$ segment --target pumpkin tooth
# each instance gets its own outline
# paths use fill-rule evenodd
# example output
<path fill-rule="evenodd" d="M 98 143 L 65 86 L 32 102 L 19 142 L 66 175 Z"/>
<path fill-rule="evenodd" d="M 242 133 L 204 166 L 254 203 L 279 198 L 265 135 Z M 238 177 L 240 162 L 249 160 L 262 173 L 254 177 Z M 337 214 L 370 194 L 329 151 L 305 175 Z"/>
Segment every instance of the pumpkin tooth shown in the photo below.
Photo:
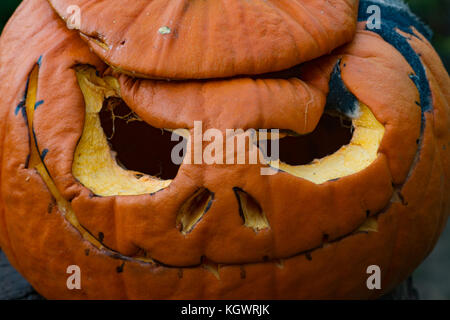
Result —
<path fill-rule="evenodd" d="M 210 260 L 205 257 L 202 257 L 202 267 L 213 274 L 217 279 L 218 280 L 220 280 L 220 272 L 219 274 L 220 265 Z"/>
<path fill-rule="evenodd" d="M 306 251 L 305 256 L 308 261 L 312 261 L 312 257 L 311 252 L 307 252 Z"/>
<path fill-rule="evenodd" d="M 330 246 L 329 236 L 328 234 L 324 234 L 323 236 L 322 243 L 322 248 L 326 248 L 326 247 Z"/>
<path fill-rule="evenodd" d="M 402 201 L 401 197 L 400 196 L 398 191 L 394 191 L 394 192 L 391 198 L 390 202 L 393 203 L 401 203 Z"/>
<path fill-rule="evenodd" d="M 284 260 L 280 259 L 275 262 L 275 263 L 278 268 L 283 269 L 284 267 Z"/>
<path fill-rule="evenodd" d="M 357 231 L 358 232 L 378 232 L 378 223 L 377 219 L 373 217 L 369 217 L 369 218 L 365 220 L 365 222 L 361 225 Z"/>
<path fill-rule="evenodd" d="M 240 215 L 244 222 L 244 226 L 251 228 L 256 232 L 266 229 L 269 229 L 270 227 L 269 223 L 265 214 L 256 200 L 251 196 L 240 188 L 235 187 L 233 189 L 239 204 L 239 211 Z"/>
<path fill-rule="evenodd" d="M 246 277 L 246 271 L 244 266 L 242 265 L 240 268 L 240 277 L 241 279 L 245 279 Z"/>
<path fill-rule="evenodd" d="M 180 228 L 180 232 L 185 235 L 192 231 L 197 224 L 208 211 L 212 204 L 214 198 L 214 194 L 205 188 L 200 188 L 182 205 L 177 215 L 176 222 L 177 227 Z"/>

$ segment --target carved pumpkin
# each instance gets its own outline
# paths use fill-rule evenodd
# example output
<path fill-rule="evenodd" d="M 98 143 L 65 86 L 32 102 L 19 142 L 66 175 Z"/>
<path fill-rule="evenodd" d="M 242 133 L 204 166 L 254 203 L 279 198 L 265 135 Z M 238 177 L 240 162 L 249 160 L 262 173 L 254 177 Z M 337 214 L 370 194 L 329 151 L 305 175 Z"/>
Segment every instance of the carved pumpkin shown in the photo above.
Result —
<path fill-rule="evenodd" d="M 428 40 L 429 32 L 399 1 L 313 0 L 266 1 L 140 1 L 25 0 L 11 19 L 0 39 L 0 143 L 1 157 L 0 244 L 14 266 L 47 298 L 108 299 L 227 299 L 376 298 L 402 282 L 431 251 L 446 222 L 449 210 L 450 191 L 450 79 Z M 202 121 L 204 129 L 280 129 L 280 161 L 257 164 L 183 164 L 176 166 L 168 160 L 175 142 L 170 141 L 170 132 L 179 128 L 182 136 L 193 137 L 194 121 Z M 367 7 L 373 3 L 382 6 L 382 29 L 366 30 Z M 371 291 L 366 287 L 367 266 L 378 265 L 382 272 L 382 290 Z M 67 289 L 67 266 L 78 265 L 82 271 L 81 290 Z M 67 28 L 70 4 L 80 7 L 82 16 L 77 31 Z M 271 167 L 275 175 L 260 175 L 261 167 Z"/>

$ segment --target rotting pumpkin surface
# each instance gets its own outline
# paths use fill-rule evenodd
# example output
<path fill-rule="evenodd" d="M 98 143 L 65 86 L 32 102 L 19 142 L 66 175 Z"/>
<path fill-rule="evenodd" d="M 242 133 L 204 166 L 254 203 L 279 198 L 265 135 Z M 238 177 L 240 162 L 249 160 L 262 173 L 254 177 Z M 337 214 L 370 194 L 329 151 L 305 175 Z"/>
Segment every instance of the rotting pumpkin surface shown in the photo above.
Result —
<path fill-rule="evenodd" d="M 181 166 L 175 179 L 157 193 L 122 196 L 96 196 L 91 181 L 75 174 L 74 161 L 85 127 L 92 123 L 84 112 L 91 104 L 87 103 L 75 66 L 90 65 L 100 73 L 94 82 L 109 76 L 105 64 L 92 54 L 76 33 L 68 31 L 44 2 L 25 1 L 1 40 L 22 47 L 38 48 L 32 53 L 26 51 L 12 55 L 0 49 L 0 65 L 14 66 L 16 59 L 23 61 L 10 87 L 0 86 L 2 96 L 9 97 L 1 104 L 2 128 L 2 173 L 0 228 L 0 243 L 13 264 L 40 292 L 49 298 L 288 298 L 367 298 L 382 294 L 369 292 L 365 286 L 366 275 L 364 266 L 376 264 L 386 271 L 382 287 L 387 291 L 405 278 L 432 248 L 447 217 L 448 199 L 448 163 L 448 116 L 448 77 L 424 39 L 414 41 L 414 47 L 424 55 L 433 93 L 433 109 L 423 113 L 422 126 L 419 93 L 410 78 L 413 71 L 401 54 L 379 36 L 360 29 L 352 43 L 333 54 L 304 65 L 298 79 L 238 79 L 179 83 L 137 79 L 116 72 L 112 74 L 118 81 L 107 81 L 133 111 L 148 124 L 157 128 L 192 130 L 193 120 L 201 120 L 210 128 L 281 128 L 305 135 L 314 131 L 324 111 L 327 97 L 334 88 L 328 84 L 338 63 L 341 81 L 355 97 L 361 107 L 362 128 L 373 127 L 372 161 L 338 180 L 316 183 L 298 177 L 288 171 L 265 177 L 259 175 L 260 166 Z M 70 293 L 65 287 L 66 275 L 64 266 L 70 262 L 79 264 L 84 274 L 83 291 Z M 26 43 L 30 17 L 39 17 L 44 30 Z M 202 213 L 188 210 L 193 204 Z M 59 205 L 48 209 L 54 198 Z M 12 72 L 1 68 L 2 77 Z M 26 91 L 26 103 L 20 100 Z M 15 37 L 16 32 L 21 32 L 23 38 Z M 122 180 L 109 179 L 114 184 Z M 49 41 L 48 32 L 55 36 Z"/>
<path fill-rule="evenodd" d="M 108 78 L 104 81 L 96 77 L 92 69 L 77 69 L 78 80 L 85 95 L 87 112 L 84 131 L 75 151 L 73 170 L 74 177 L 86 187 L 97 195 L 110 197 L 116 194 L 102 194 L 105 187 L 110 186 L 113 191 L 122 188 L 119 193 L 140 195 L 147 195 L 156 191 L 143 190 L 138 188 L 149 188 L 154 188 L 153 184 L 148 184 L 147 180 L 135 177 L 136 172 L 129 172 L 115 164 L 111 154 L 104 134 L 101 130 L 98 119 L 98 106 L 102 105 L 100 100 L 115 93 L 113 89 L 108 89 L 108 82 L 115 86 L 114 78 Z M 89 234 L 103 234 L 94 241 L 95 246 L 110 238 L 109 227 L 97 222 L 97 228 L 101 228 L 107 231 L 92 232 L 89 226 L 85 229 L 82 225 L 91 226 L 93 220 L 100 218 L 98 212 L 88 213 L 92 216 L 87 218 L 87 213 L 82 210 L 72 209 L 71 205 L 63 199 L 47 171 L 38 170 L 43 177 L 48 187 L 61 206 L 60 210 L 67 215 L 68 221 L 88 239 L 96 239 Z M 254 211 L 260 210 L 258 203 L 246 191 L 241 191 L 238 198 L 239 210 L 242 214 L 244 219 L 244 226 L 258 230 L 258 220 L 254 226 L 250 221 L 260 214 Z M 168 263 L 170 257 L 163 260 L 156 260 L 168 266 L 189 266 L 197 264 L 204 255 L 194 256 L 189 252 L 183 256 L 177 256 L 173 263 Z M 35 105 L 36 98 L 28 97 L 37 93 L 37 73 L 28 86 L 27 98 L 31 106 Z M 188 215 L 194 217 L 194 221 L 198 221 L 209 210 L 210 204 L 207 209 L 203 206 L 188 208 L 196 213 Z M 221 264 L 237 264 L 241 258 L 231 255 L 224 257 L 223 263 L 219 260 Z M 144 248 L 144 255 L 128 254 L 133 258 L 152 261 Z M 365 116 L 370 118 L 371 114 L 365 106 L 360 117 L 354 121 L 363 121 Z M 93 179 L 94 174 L 100 177 L 99 170 L 107 170 L 105 174 L 107 179 L 102 182 L 101 178 Z M 27 116 L 31 128 L 34 113 L 32 106 L 27 109 L 33 112 Z M 272 232 L 265 216 L 262 221 L 266 226 L 261 228 Z M 187 221 L 185 224 L 190 233 L 195 223 Z M 102 160 L 106 159 L 107 165 L 96 167 Z M 36 165 L 37 168 L 45 168 L 43 160 Z M 134 179 L 134 184 L 127 188 L 128 179 Z M 345 153 L 346 146 L 335 155 L 341 157 L 340 153 Z M 358 133 L 360 129 L 357 125 L 354 137 L 358 138 Z M 81 214 L 81 225 L 78 220 L 76 210 Z M 98 158 L 94 161 L 89 158 L 92 153 Z M 113 244 L 112 247 L 120 252 L 121 248 Z M 299 252 L 287 253 L 287 257 L 295 255 Z M 177 214 L 183 214 L 183 205 Z M 375 140 L 382 141 L 378 136 L 374 135 Z M 276 260 L 284 258 L 275 256 L 272 260 Z M 157 185 L 161 185 L 158 179 L 154 181 Z M 204 202 L 205 206 L 213 200 Z M 374 126 L 382 126 L 375 122 Z M 45 156 L 40 156 L 47 158 L 48 148 Z M 184 204 L 188 204 L 191 200 L 187 200 Z M 72 202 L 77 203 L 76 197 Z M 362 149 L 365 145 L 360 143 Z M 332 175 L 329 179 L 335 179 Z M 306 248 L 304 251 L 314 248 Z M 214 248 L 213 253 L 218 251 Z M 257 254 L 254 259 L 258 260 Z"/>
<path fill-rule="evenodd" d="M 258 74 L 283 70 L 326 54 L 335 48 L 351 40 L 355 30 L 358 0 L 302 0 L 284 1 L 262 0 L 244 1 L 240 0 L 218 1 L 173 1 L 159 0 L 149 2 L 145 0 L 133 1 L 124 8 L 122 0 L 97 1 L 95 5 L 85 0 L 67 1 L 48 1 L 59 15 L 65 20 L 70 20 L 69 6 L 77 6 L 82 14 L 80 25 L 76 26 L 94 52 L 110 65 L 128 74 L 151 78 L 196 79 L 222 78 L 238 75 Z"/>

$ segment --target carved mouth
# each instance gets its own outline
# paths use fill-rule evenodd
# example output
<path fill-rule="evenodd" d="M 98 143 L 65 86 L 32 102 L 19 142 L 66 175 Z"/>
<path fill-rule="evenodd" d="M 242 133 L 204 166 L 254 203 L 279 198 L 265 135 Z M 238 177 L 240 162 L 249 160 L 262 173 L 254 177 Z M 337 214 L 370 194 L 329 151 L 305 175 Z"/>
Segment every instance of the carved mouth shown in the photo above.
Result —
<path fill-rule="evenodd" d="M 82 237 L 103 254 L 125 261 L 133 261 L 146 264 L 158 265 L 170 268 L 191 268 L 204 267 L 220 278 L 219 268 L 226 265 L 215 263 L 206 257 L 202 258 L 199 264 L 184 266 L 167 265 L 163 262 L 157 261 L 144 254 L 136 256 L 127 256 L 107 247 L 102 243 L 102 239 L 94 237 L 91 232 L 81 225 L 70 203 L 59 192 L 44 163 L 45 152 L 40 150 L 36 141 L 33 128 L 33 119 L 35 106 L 39 67 L 37 64 L 30 75 L 26 96 L 25 110 L 30 134 L 31 150 L 28 167 L 36 169 L 56 201 L 59 211 L 74 228 L 79 231 Z M 123 169 L 116 163 L 114 157 L 94 160 L 88 157 L 82 158 L 88 144 L 81 139 L 77 149 L 73 167 L 73 172 L 76 178 L 96 193 L 110 195 L 145 194 L 152 193 L 167 187 L 171 181 L 158 179 L 148 175 L 141 175 L 140 173 Z M 190 233 L 196 224 L 209 209 L 215 195 L 206 189 L 199 189 L 180 209 L 176 223 L 182 233 Z M 257 232 L 270 228 L 270 224 L 256 200 L 243 190 L 239 188 L 234 188 L 243 224 Z M 375 215 L 369 212 L 366 221 L 350 233 L 332 241 L 328 241 L 328 236 L 324 235 L 321 246 L 286 257 L 274 259 L 264 259 L 261 263 L 274 263 L 281 268 L 284 260 L 303 255 L 308 260 L 312 260 L 312 254 L 317 250 L 358 233 L 376 232 L 378 228 L 377 218 L 384 210 Z M 93 171 L 86 171 L 86 163 L 97 163 L 103 160 L 103 167 L 115 173 L 121 181 L 127 181 L 129 188 L 122 189 L 122 194 L 112 187 L 104 189 L 105 181 L 100 178 L 92 179 L 89 175 Z M 87 123 L 92 122 L 91 126 L 104 134 L 98 119 L 98 114 L 103 105 L 85 103 L 95 115 L 91 120 L 87 114 Z M 118 91 L 113 89 L 116 85 L 113 78 L 104 80 L 108 83 L 110 90 L 106 90 L 100 93 L 102 97 L 101 101 L 108 97 L 116 96 Z M 96 148 L 101 150 L 109 147 L 105 137 L 101 137 L 102 141 L 96 144 Z M 82 90 L 89 86 L 89 82 L 82 83 L 86 80 L 83 76 L 80 80 L 80 86 Z M 86 140 L 92 142 L 92 135 Z"/>

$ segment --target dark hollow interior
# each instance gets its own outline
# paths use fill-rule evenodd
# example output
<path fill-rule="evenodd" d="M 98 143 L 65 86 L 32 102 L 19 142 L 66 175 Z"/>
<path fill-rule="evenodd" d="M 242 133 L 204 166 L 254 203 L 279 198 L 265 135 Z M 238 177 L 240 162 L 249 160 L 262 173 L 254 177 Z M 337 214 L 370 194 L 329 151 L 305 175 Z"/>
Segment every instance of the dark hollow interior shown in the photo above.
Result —
<path fill-rule="evenodd" d="M 143 121 L 135 120 L 136 116 L 121 98 L 108 98 L 104 103 L 100 116 L 101 124 L 110 144 L 112 150 L 116 151 L 118 163 L 127 169 L 158 177 L 162 179 L 173 179 L 177 174 L 179 169 L 179 165 L 174 164 L 171 158 L 172 149 L 182 141 L 171 141 L 172 132 L 153 127 Z"/>
<path fill-rule="evenodd" d="M 127 169 L 158 177 L 164 179 L 174 179 L 180 167 L 172 161 L 171 154 L 174 147 L 180 143 L 181 139 L 177 141 L 171 141 L 172 133 L 152 126 L 143 121 L 137 120 L 137 117 L 121 98 L 110 98 L 105 101 L 100 114 L 101 124 L 110 144 L 112 150 L 117 151 L 117 162 Z M 349 144 L 352 138 L 352 129 L 351 120 L 340 117 L 324 114 L 315 130 L 311 134 L 301 135 L 290 135 L 279 140 L 279 158 L 282 162 L 292 165 L 303 165 L 311 163 L 314 159 L 320 159 L 336 152 L 343 146 Z M 266 156 L 271 157 L 271 140 L 266 142 L 268 152 L 264 151 L 265 147 L 261 147 Z"/>
<path fill-rule="evenodd" d="M 346 119 L 328 114 L 324 114 L 321 119 L 318 125 L 313 132 L 305 135 L 290 135 L 279 140 L 279 160 L 290 165 L 305 165 L 310 163 L 316 159 L 320 159 L 332 154 L 339 150 L 342 146 L 347 145 L 351 142 L 352 136 L 352 124 L 350 119 Z M 267 148 L 270 152 L 265 152 L 270 158 L 271 142 L 268 140 Z"/>

